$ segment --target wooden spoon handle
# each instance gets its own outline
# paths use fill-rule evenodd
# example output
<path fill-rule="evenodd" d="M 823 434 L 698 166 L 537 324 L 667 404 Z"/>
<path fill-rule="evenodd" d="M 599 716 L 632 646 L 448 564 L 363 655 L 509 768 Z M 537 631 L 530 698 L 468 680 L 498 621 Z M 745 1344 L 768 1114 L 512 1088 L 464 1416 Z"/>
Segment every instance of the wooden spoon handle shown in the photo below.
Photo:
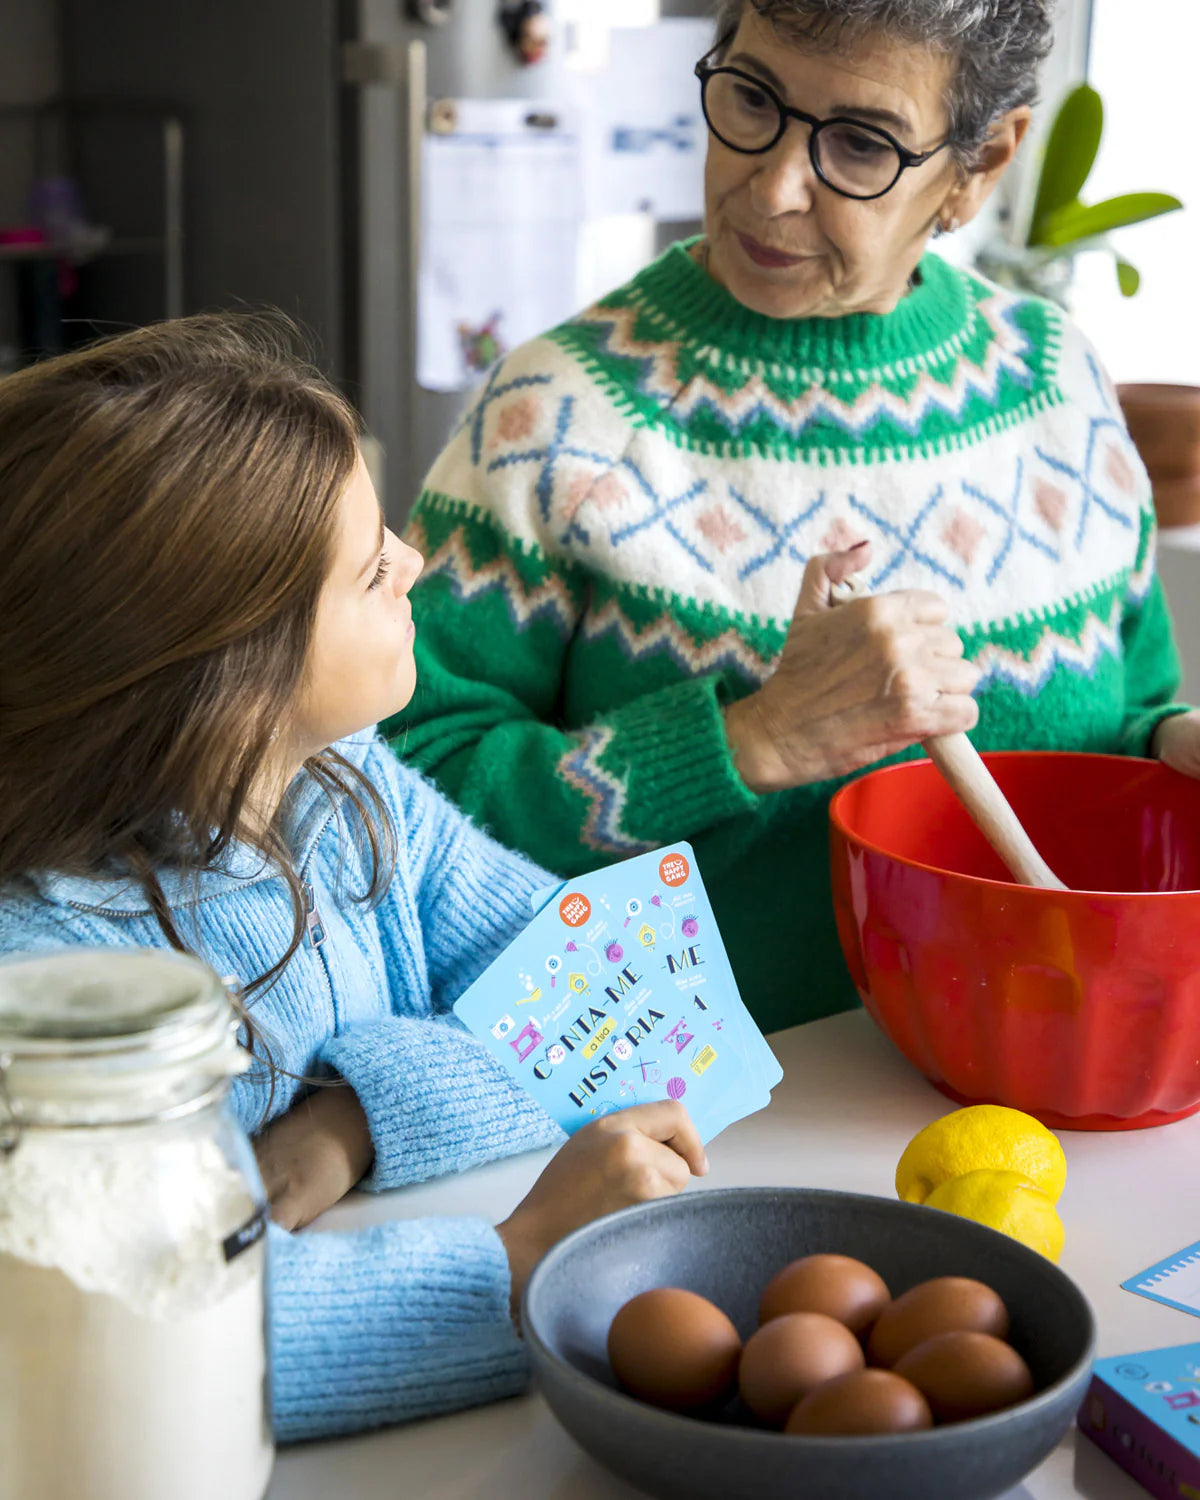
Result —
<path fill-rule="evenodd" d="M 1062 891 L 1068 888 L 1050 869 L 1040 855 L 977 751 L 964 732 L 931 738 L 923 743 L 924 749 L 1019 884 Z"/>
<path fill-rule="evenodd" d="M 1018 883 L 1034 887 L 1061 890 L 1068 889 L 1043 860 L 977 751 L 963 732 L 926 739 L 922 747 Z M 836 606 L 870 592 L 856 577 L 831 587 L 831 601 Z"/>

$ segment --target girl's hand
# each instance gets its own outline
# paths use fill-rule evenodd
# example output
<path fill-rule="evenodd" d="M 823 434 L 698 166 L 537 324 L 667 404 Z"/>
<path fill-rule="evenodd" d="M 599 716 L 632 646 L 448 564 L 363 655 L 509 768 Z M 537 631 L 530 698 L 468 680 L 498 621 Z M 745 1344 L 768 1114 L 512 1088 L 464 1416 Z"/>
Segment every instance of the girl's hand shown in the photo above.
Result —
<path fill-rule="evenodd" d="M 1152 754 L 1178 772 L 1194 778 L 1200 778 L 1200 711 L 1192 710 L 1185 713 L 1173 715 L 1160 722 L 1153 737 Z"/>
<path fill-rule="evenodd" d="M 925 739 L 975 727 L 979 712 L 971 695 L 979 679 L 978 669 L 966 661 L 960 635 L 946 624 L 949 609 L 937 594 L 910 590 L 863 598 L 832 608 L 832 588 L 863 568 L 870 559 L 870 544 L 863 543 L 844 552 L 821 555 L 809 561 L 783 651 L 774 672 L 759 690 L 729 707 L 725 713 L 726 733 L 739 771 L 750 790 L 764 793 L 843 776 Z"/>
<path fill-rule="evenodd" d="M 604 1117 L 580 1130 L 557 1152 L 524 1200 L 497 1229 L 507 1251 L 512 1277 L 511 1309 L 516 1320 L 524 1284 L 540 1257 L 567 1234 L 601 1216 L 644 1201 L 678 1194 L 692 1175 L 706 1175 L 709 1162 L 685 1107 L 673 1100 L 635 1106 Z"/>
<path fill-rule="evenodd" d="M 273 1219 L 288 1231 L 303 1227 L 342 1199 L 369 1170 L 374 1153 L 366 1117 L 353 1089 L 345 1083 L 316 1089 L 271 1124 L 253 1142 Z"/>

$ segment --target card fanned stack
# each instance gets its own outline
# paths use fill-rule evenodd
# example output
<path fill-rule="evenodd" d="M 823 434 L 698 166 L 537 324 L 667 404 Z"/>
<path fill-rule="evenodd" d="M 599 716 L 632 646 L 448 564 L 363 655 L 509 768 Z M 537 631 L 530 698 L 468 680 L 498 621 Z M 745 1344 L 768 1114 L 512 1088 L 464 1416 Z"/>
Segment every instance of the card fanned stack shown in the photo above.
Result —
<path fill-rule="evenodd" d="M 605 1114 L 641 1103 L 673 1098 L 685 1105 L 705 1144 L 734 1121 L 765 1107 L 783 1072 L 741 999 L 691 847 L 684 842 L 636 857 L 535 894 L 533 921 L 454 1005 L 459 1018 L 569 1134 Z"/>

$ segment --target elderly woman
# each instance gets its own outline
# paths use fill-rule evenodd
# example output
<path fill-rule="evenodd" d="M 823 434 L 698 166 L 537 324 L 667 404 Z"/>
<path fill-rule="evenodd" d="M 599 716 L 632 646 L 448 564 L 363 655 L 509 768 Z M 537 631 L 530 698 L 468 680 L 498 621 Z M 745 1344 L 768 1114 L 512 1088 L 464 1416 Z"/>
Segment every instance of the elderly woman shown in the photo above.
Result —
<path fill-rule="evenodd" d="M 396 746 L 499 838 L 566 876 L 677 839 L 692 842 L 746 1001 L 764 1029 L 843 1009 L 855 999 L 837 945 L 828 887 L 827 802 L 842 779 L 940 733 L 971 729 L 977 746 L 1152 752 L 1190 767 L 1200 731 L 1173 701 L 1179 668 L 1153 559 L 1155 526 L 1148 483 L 1096 354 L 1052 306 L 1003 291 L 925 251 L 930 237 L 974 218 L 1011 162 L 1029 124 L 1038 64 L 1051 44 L 1051 0 L 724 0 L 719 43 L 697 68 L 709 131 L 705 237 L 676 247 L 598 305 L 503 360 L 429 477 L 408 533 L 429 561 L 415 598 L 420 686 L 412 710 L 392 728 Z M 870 593 L 833 610 L 830 586 L 853 574 Z"/>

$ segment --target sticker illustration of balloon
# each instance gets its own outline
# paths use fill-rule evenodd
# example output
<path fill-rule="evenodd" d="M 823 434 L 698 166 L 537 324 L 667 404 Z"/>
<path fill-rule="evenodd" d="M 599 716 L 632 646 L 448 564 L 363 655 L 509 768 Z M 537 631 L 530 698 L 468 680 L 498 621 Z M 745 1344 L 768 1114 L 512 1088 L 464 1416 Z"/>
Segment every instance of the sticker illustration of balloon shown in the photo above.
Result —
<path fill-rule="evenodd" d="M 642 910 L 642 903 L 639 898 L 633 897 L 626 904 L 626 918 L 624 926 L 628 926 L 630 921 L 640 915 Z"/>
<path fill-rule="evenodd" d="M 613 941 L 608 944 L 605 950 L 605 956 L 610 963 L 616 964 L 620 964 L 624 957 L 624 948 L 617 942 Z"/>
<path fill-rule="evenodd" d="M 668 1095 L 672 1100 L 678 1100 L 682 1098 L 686 1091 L 687 1086 L 685 1080 L 677 1075 L 669 1079 L 666 1086 Z"/>

